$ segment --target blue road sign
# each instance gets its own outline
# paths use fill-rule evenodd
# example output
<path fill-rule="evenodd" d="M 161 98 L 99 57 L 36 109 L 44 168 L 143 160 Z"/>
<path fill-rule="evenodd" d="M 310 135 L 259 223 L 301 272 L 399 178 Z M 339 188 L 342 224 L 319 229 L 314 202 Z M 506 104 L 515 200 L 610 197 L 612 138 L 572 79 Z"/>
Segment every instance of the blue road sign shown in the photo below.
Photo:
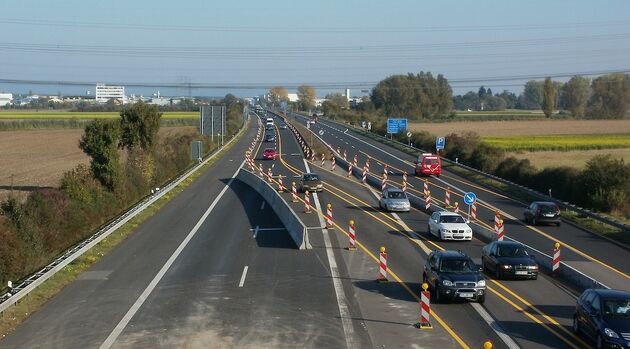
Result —
<path fill-rule="evenodd" d="M 477 200 L 476 194 L 475 194 L 472 192 L 467 192 L 464 196 L 464 200 L 465 204 L 469 205 L 473 205 Z"/>
<path fill-rule="evenodd" d="M 407 130 L 407 119 L 399 118 L 388 118 L 387 123 L 387 133 L 389 133 L 393 134 L 398 133 L 401 131 Z"/>
<path fill-rule="evenodd" d="M 437 137 L 436 140 L 436 150 L 443 150 L 445 146 L 445 137 Z"/>

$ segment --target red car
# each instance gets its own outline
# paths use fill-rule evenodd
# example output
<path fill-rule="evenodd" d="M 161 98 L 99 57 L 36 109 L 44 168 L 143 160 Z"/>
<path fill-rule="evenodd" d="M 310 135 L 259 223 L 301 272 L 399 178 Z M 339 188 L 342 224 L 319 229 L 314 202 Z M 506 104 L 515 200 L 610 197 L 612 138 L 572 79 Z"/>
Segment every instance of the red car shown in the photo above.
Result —
<path fill-rule="evenodd" d="M 417 161 L 415 161 L 416 166 L 415 170 L 415 174 L 419 176 L 423 175 L 426 176 L 434 175 L 439 177 L 441 173 L 441 159 L 436 155 L 428 153 L 423 153 L 425 154 L 420 155 Z"/>
<path fill-rule="evenodd" d="M 276 150 L 271 148 L 266 148 L 263 153 L 263 157 L 264 159 L 268 159 L 275 160 L 277 156 L 277 154 Z"/>

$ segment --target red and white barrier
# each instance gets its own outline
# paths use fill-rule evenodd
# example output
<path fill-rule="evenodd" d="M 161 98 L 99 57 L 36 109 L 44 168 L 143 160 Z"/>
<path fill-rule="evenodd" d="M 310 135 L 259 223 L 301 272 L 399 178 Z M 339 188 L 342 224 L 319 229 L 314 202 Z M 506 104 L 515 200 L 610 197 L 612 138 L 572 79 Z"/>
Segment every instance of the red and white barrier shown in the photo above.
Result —
<path fill-rule="evenodd" d="M 316 159 L 316 152 L 313 151 L 311 155 L 311 160 L 313 163 Z"/>
<path fill-rule="evenodd" d="M 431 205 L 431 195 L 430 191 L 427 191 L 425 199 L 425 209 L 428 211 L 430 209 Z"/>
<path fill-rule="evenodd" d="M 295 182 L 292 182 L 292 202 L 298 202 L 297 190 Z"/>
<path fill-rule="evenodd" d="M 351 163 L 349 163 L 348 168 L 348 172 L 347 177 L 351 177 L 352 175 L 352 170 L 353 168 Z"/>
<path fill-rule="evenodd" d="M 311 213 L 311 209 L 310 200 L 309 192 L 307 191 L 306 190 L 304 199 L 305 205 L 305 213 Z"/>
<path fill-rule="evenodd" d="M 416 327 L 422 329 L 431 329 L 432 327 L 430 320 L 430 293 L 428 290 L 428 284 L 423 282 L 422 286 L 423 290 L 421 292 L 421 307 L 420 322 L 416 324 Z"/>
<path fill-rule="evenodd" d="M 268 182 L 273 185 L 273 181 L 272 172 L 271 166 L 268 170 L 267 174 L 268 178 Z"/>
<path fill-rule="evenodd" d="M 348 230 L 349 234 L 349 241 L 348 250 L 355 250 L 356 248 L 356 235 L 355 224 L 354 220 L 350 220 L 349 222 L 349 226 Z"/>
<path fill-rule="evenodd" d="M 331 158 L 331 171 L 333 171 L 334 173 L 336 166 L 334 154 Z"/>
<path fill-rule="evenodd" d="M 381 189 L 383 192 L 386 188 L 387 184 L 387 175 L 385 172 L 382 178 L 382 182 Z"/>
<path fill-rule="evenodd" d="M 344 161 L 347 161 L 347 153 L 345 149 L 344 149 L 343 153 L 343 157 Z"/>
<path fill-rule="evenodd" d="M 497 240 L 499 241 L 503 241 L 504 237 L 504 224 L 503 220 L 500 220 L 497 234 L 498 234 Z"/>
<path fill-rule="evenodd" d="M 494 225 L 495 233 L 498 234 L 499 232 L 499 227 L 501 219 L 501 215 L 500 215 L 499 211 L 497 211 L 495 212 Z"/>
<path fill-rule="evenodd" d="M 457 202 L 455 202 L 454 207 L 454 213 L 459 213 L 459 203 Z"/>
<path fill-rule="evenodd" d="M 323 168 L 325 165 L 325 154 L 322 154 L 321 157 L 321 167 Z"/>
<path fill-rule="evenodd" d="M 428 180 L 425 179 L 424 181 L 423 188 L 425 197 L 427 196 L 429 191 L 428 184 Z"/>
<path fill-rule="evenodd" d="M 259 164 L 259 174 L 262 180 L 263 177 L 264 179 L 264 172 L 262 164 Z"/>
<path fill-rule="evenodd" d="M 333 227 L 333 219 L 332 206 L 329 202 L 327 205 L 326 216 L 326 228 L 330 229 L 331 228 Z"/>
<path fill-rule="evenodd" d="M 554 273 L 555 274 L 558 270 L 560 266 L 560 245 L 557 241 L 554 246 L 553 255 L 552 269 L 552 273 Z"/>
<path fill-rule="evenodd" d="M 403 172 L 402 189 L 405 193 L 407 190 L 407 173 L 405 172 Z"/>
<path fill-rule="evenodd" d="M 356 167 L 358 166 L 357 155 L 354 155 L 353 160 L 354 166 Z"/>
<path fill-rule="evenodd" d="M 385 247 L 380 247 L 380 252 L 379 275 L 376 281 L 379 282 L 388 282 L 387 275 L 387 255 Z"/>
<path fill-rule="evenodd" d="M 282 177 L 283 176 L 279 175 L 278 182 L 278 192 L 283 192 L 284 190 L 283 182 Z"/>
<path fill-rule="evenodd" d="M 447 208 L 450 207 L 450 187 L 447 187 L 446 191 L 445 192 L 445 205 Z"/>
<path fill-rule="evenodd" d="M 367 158 L 366 161 L 366 165 L 368 173 L 369 173 L 370 165 L 370 158 Z"/>
<path fill-rule="evenodd" d="M 365 184 L 367 179 L 367 167 L 365 167 L 363 168 L 362 179 L 362 183 Z"/>
<path fill-rule="evenodd" d="M 476 221 L 477 219 L 477 209 L 476 202 L 472 204 L 471 209 L 471 219 L 472 221 Z"/>

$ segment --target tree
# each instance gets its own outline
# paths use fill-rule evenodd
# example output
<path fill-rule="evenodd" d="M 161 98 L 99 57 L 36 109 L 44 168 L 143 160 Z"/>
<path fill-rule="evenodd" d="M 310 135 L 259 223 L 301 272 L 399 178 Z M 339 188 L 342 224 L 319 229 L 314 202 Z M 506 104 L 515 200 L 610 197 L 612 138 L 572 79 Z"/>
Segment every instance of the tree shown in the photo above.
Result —
<path fill-rule="evenodd" d="M 515 108 L 518 101 L 518 97 L 513 93 L 508 91 L 509 90 L 505 90 L 496 96 L 504 100 L 506 104 L 506 108 L 511 109 Z"/>
<path fill-rule="evenodd" d="M 316 91 L 312 86 L 302 85 L 298 87 L 297 93 L 299 102 L 299 106 L 301 110 L 310 110 L 315 107 Z"/>
<path fill-rule="evenodd" d="M 630 107 L 630 75 L 617 73 L 615 74 L 610 74 L 599 77 L 593 80 L 592 85 L 592 96 L 589 102 L 589 112 L 590 116 L 600 118 L 606 117 L 615 118 L 623 118 Z"/>
<path fill-rule="evenodd" d="M 137 146 L 144 150 L 150 149 L 155 143 L 156 136 L 160 126 L 160 120 L 162 116 L 155 105 L 149 105 L 143 102 L 139 102 L 129 107 L 124 109 L 120 112 L 121 118 L 120 122 L 121 138 L 119 144 L 119 148 L 126 148 L 131 150 Z"/>
<path fill-rule="evenodd" d="M 289 100 L 288 95 L 288 91 L 286 88 L 282 87 L 272 87 L 269 92 L 270 101 L 275 107 L 280 106 L 281 101 L 288 102 Z"/>
<path fill-rule="evenodd" d="M 486 98 L 485 97 L 487 93 L 487 92 L 484 86 L 481 86 L 478 91 L 478 95 L 480 99 Z"/>
<path fill-rule="evenodd" d="M 448 83 L 447 79 L 440 75 L 436 78 L 429 72 L 420 72 L 419 74 L 395 75 L 387 78 L 379 82 L 372 90 L 371 99 L 376 109 L 382 110 L 385 114 L 390 115 L 404 116 L 410 119 L 416 119 L 443 116 L 448 115 L 453 105 L 452 89 Z"/>
<path fill-rule="evenodd" d="M 339 93 L 331 94 L 326 96 L 326 100 L 322 103 L 322 107 L 323 111 L 326 116 L 330 116 L 340 112 L 342 109 L 346 109 L 349 107 L 347 97 Z"/>
<path fill-rule="evenodd" d="M 120 135 L 120 123 L 113 120 L 94 120 L 86 125 L 83 135 L 78 146 L 91 158 L 90 167 L 93 176 L 106 187 L 113 190 L 119 175 L 120 170 L 119 157 L 117 147 Z"/>
<path fill-rule="evenodd" d="M 525 109 L 537 109 L 541 107 L 542 101 L 543 90 L 541 82 L 533 80 L 529 80 L 525 85 L 524 90 L 522 94 L 521 107 Z"/>
<path fill-rule="evenodd" d="M 543 111 L 545 115 L 549 118 L 552 114 L 555 109 L 556 101 L 556 89 L 550 77 L 546 77 L 544 82 L 543 91 L 543 97 L 541 105 Z"/>
<path fill-rule="evenodd" d="M 584 117 L 587 103 L 590 93 L 589 79 L 579 76 L 573 76 L 563 87 L 562 92 L 562 105 L 571 112 L 572 116 L 577 118 Z"/>

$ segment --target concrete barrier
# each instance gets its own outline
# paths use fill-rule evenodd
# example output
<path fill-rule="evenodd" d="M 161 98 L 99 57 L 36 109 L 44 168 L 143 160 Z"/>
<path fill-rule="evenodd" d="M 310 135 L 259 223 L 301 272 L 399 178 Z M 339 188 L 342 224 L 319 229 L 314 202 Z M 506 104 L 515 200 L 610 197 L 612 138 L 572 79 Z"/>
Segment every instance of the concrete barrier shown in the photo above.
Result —
<path fill-rule="evenodd" d="M 258 192 L 266 201 L 282 222 L 299 250 L 312 248 L 308 239 L 307 228 L 295 212 L 276 190 L 269 184 L 248 170 L 241 168 L 236 178 L 249 186 Z"/>

